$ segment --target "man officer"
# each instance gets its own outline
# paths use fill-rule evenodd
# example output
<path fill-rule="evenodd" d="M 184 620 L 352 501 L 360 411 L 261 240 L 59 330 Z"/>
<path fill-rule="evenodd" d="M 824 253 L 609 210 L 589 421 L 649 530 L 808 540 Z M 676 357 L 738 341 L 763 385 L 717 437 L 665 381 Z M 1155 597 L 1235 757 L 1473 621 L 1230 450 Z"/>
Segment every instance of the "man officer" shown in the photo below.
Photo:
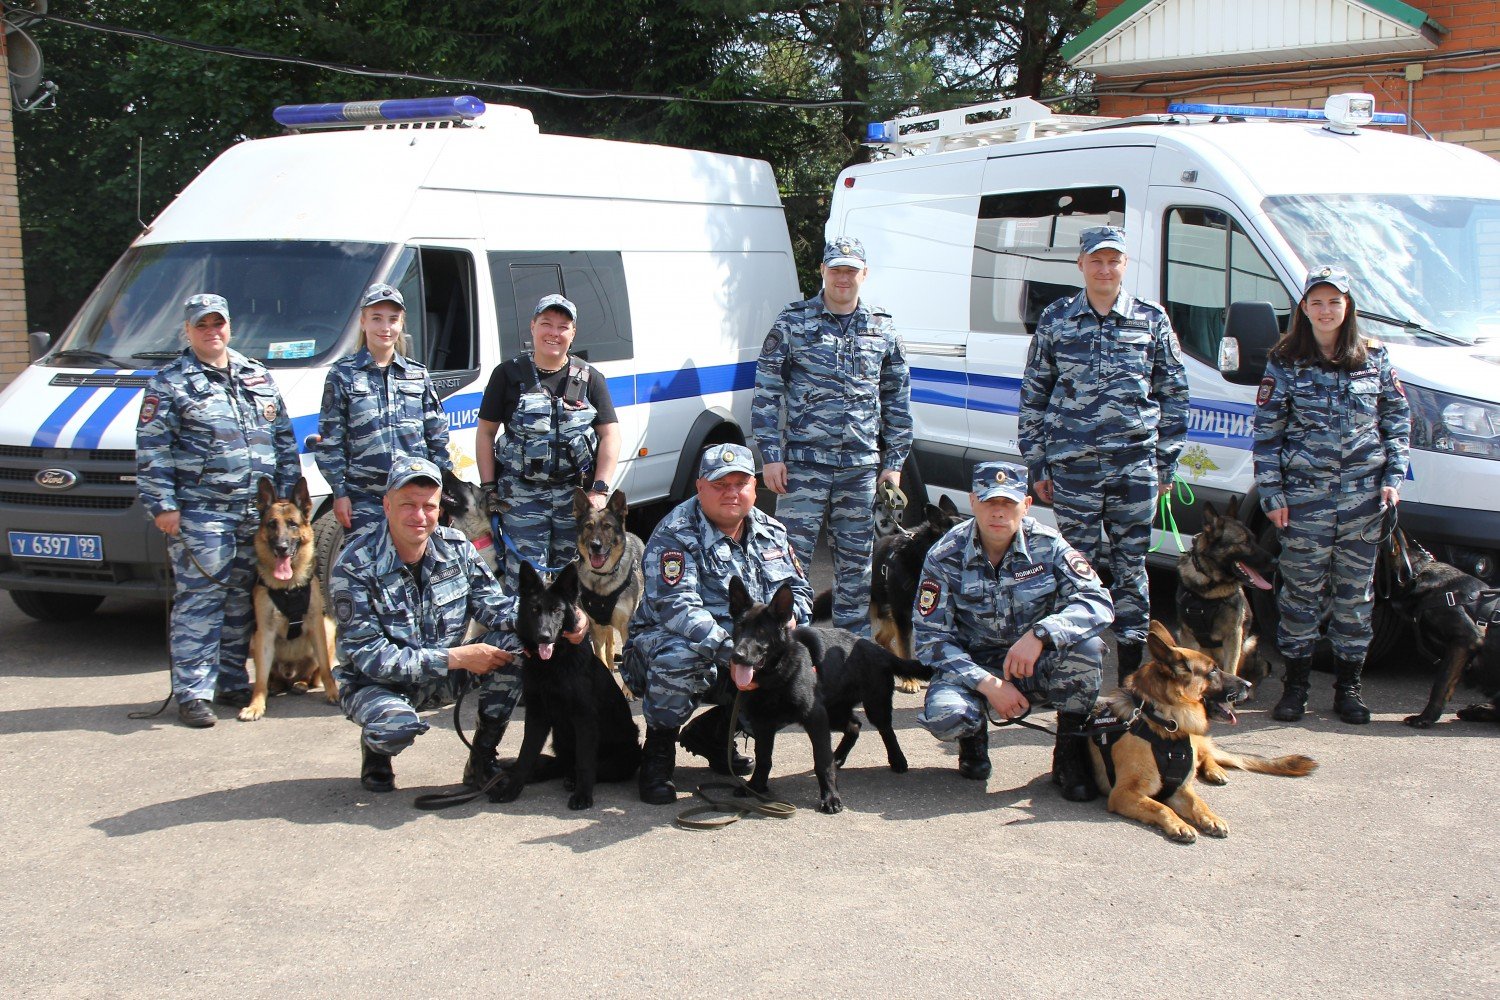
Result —
<path fill-rule="evenodd" d="M 644 556 L 645 594 L 631 622 L 621 673 L 631 690 L 641 692 L 647 735 L 639 780 L 640 799 L 652 805 L 674 802 L 677 793 L 672 781 L 679 731 L 699 701 L 708 698 L 720 702 L 681 731 L 682 746 L 706 758 L 718 773 L 749 773 L 750 761 L 736 753 L 733 760 L 725 760 L 730 727 L 728 669 L 733 638 L 728 595 L 729 580 L 738 575 L 755 601 L 767 602 L 784 581 L 792 583 L 796 620 L 806 624 L 811 618 L 812 592 L 782 524 L 755 508 L 755 474 L 751 450 L 739 444 L 710 445 L 701 458 L 695 497 L 679 505 L 660 522 L 646 545 Z"/>
<path fill-rule="evenodd" d="M 858 240 L 840 237 L 826 244 L 821 271 L 823 286 L 820 294 L 783 309 L 765 341 L 758 361 L 751 430 L 764 460 L 765 485 L 780 496 L 776 510 L 802 563 L 810 565 L 822 525 L 827 519 L 834 564 L 833 624 L 869 637 L 870 562 L 874 538 L 873 505 L 878 482 L 898 486 L 912 438 L 909 372 L 902 344 L 886 311 L 860 303 L 860 289 L 868 273 L 864 247 Z"/>
<path fill-rule="evenodd" d="M 975 466 L 970 497 L 973 519 L 954 526 L 928 551 L 918 589 L 913 621 L 914 657 L 932 666 L 934 674 L 918 721 L 940 740 L 959 740 L 959 773 L 966 778 L 985 781 L 989 776 L 987 709 L 1005 720 L 1022 716 L 1034 702 L 1046 700 L 1058 708 L 1051 778 L 1068 800 L 1083 801 L 1097 797 L 1087 758 L 1083 728 L 1100 690 L 1104 643 L 1098 636 L 1113 620 L 1112 602 L 1089 563 L 1054 530 L 1027 516 L 1031 505 L 1023 466 L 989 461 Z"/>
<path fill-rule="evenodd" d="M 1023 378 L 1018 424 L 1020 450 L 1039 499 L 1052 505 L 1061 534 L 1092 564 L 1098 564 L 1101 526 L 1107 532 L 1119 680 L 1138 668 L 1150 618 L 1146 562 L 1156 498 L 1170 490 L 1175 469 L 1186 442 L 1189 394 L 1178 342 L 1165 311 L 1155 303 L 1138 299 L 1121 290 L 1126 267 L 1125 233 L 1117 227 L 1105 226 L 1083 230 L 1078 261 L 1085 289 L 1046 308 L 1039 319 Z"/>

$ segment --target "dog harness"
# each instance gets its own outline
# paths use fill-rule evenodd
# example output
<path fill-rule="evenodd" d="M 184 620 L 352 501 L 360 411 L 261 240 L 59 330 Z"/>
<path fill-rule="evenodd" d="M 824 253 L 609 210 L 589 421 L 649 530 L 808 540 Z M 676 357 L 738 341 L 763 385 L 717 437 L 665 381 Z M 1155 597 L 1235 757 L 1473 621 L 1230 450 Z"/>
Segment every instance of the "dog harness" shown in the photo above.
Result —
<path fill-rule="evenodd" d="M 294 588 L 266 588 L 268 596 L 274 606 L 288 621 L 287 640 L 297 640 L 302 634 L 305 619 L 309 607 L 311 594 L 311 584 Z"/>
<path fill-rule="evenodd" d="M 1164 803 L 1176 793 L 1194 772 L 1196 755 L 1190 738 L 1177 738 L 1161 735 L 1148 724 L 1148 720 L 1171 733 L 1176 733 L 1177 723 L 1158 714 L 1152 704 L 1132 692 L 1131 696 L 1136 704 L 1136 711 L 1128 721 L 1109 715 L 1094 715 L 1089 722 L 1089 737 L 1099 749 L 1111 788 L 1117 783 L 1112 753 L 1113 746 L 1126 731 L 1146 740 L 1151 747 L 1163 787 L 1151 798 Z"/>
<path fill-rule="evenodd" d="M 579 588 L 578 603 L 594 623 L 609 626 L 620 595 L 624 592 L 631 582 L 631 575 L 627 573 L 623 582 L 616 588 L 607 594 L 599 594 L 584 588 Z"/>

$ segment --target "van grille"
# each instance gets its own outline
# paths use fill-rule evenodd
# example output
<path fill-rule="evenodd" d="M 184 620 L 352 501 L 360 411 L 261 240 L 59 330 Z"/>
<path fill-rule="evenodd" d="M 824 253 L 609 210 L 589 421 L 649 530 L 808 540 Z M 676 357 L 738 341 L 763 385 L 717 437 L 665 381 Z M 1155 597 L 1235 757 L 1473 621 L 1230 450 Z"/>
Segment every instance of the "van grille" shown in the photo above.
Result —
<path fill-rule="evenodd" d="M 0 491 L 0 503 L 32 507 L 60 507 L 76 509 L 121 510 L 127 509 L 135 503 L 135 496 L 123 497 L 94 497 L 82 495 L 37 494 Z"/>
<path fill-rule="evenodd" d="M 101 449 L 91 450 L 45 449 L 33 447 L 8 445 L 0 445 L 0 458 L 10 457 L 15 458 L 50 459 L 63 461 L 71 458 L 76 459 L 83 455 L 94 461 L 125 462 L 134 464 L 136 457 L 135 451 L 126 449 Z"/>
<path fill-rule="evenodd" d="M 0 504 L 36 508 L 112 511 L 123 511 L 138 503 L 135 451 L 120 449 L 48 449 L 0 445 Z M 36 484 L 34 478 L 37 472 L 51 468 L 64 469 L 78 475 L 77 484 L 65 491 L 47 489 Z"/>

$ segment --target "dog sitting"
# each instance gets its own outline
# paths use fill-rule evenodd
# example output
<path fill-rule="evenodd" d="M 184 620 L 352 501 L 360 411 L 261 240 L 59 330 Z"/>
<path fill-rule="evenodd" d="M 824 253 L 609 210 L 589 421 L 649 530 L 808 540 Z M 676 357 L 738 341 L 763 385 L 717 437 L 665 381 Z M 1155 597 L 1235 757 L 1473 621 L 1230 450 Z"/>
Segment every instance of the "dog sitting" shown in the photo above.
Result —
<path fill-rule="evenodd" d="M 1304 776 L 1316 769 L 1316 762 L 1303 755 L 1291 755 L 1270 759 L 1254 755 L 1228 753 L 1217 748 L 1207 735 L 1211 717 L 1233 724 L 1238 721 L 1232 706 L 1247 693 L 1251 684 L 1220 669 L 1207 654 L 1179 646 L 1162 623 L 1152 620 L 1146 645 L 1148 658 L 1119 688 L 1099 700 L 1091 718 L 1090 754 L 1097 786 L 1108 793 L 1108 811 L 1159 827 L 1172 841 L 1194 843 L 1198 830 L 1212 837 L 1227 837 L 1229 828 L 1192 789 L 1195 775 L 1211 785 L 1226 783 L 1225 767 L 1286 776 Z"/>
<path fill-rule="evenodd" d="M 500 576 L 496 544 L 490 520 L 485 511 L 483 494 L 479 487 L 460 479 L 450 470 L 444 468 L 440 507 L 440 524 L 459 529 L 474 546 L 491 572 Z"/>
<path fill-rule="evenodd" d="M 616 659 L 628 635 L 628 622 L 642 599 L 644 584 L 642 565 L 644 542 L 626 529 L 628 502 L 624 491 L 615 490 L 603 511 L 595 509 L 583 489 L 576 489 L 572 509 L 577 527 L 579 594 L 580 607 L 589 615 L 594 648 L 602 663 L 613 671 L 616 667 Z M 627 698 L 635 697 L 626 687 Z"/>
<path fill-rule="evenodd" d="M 872 556 L 870 620 L 875 641 L 903 659 L 911 659 L 912 610 L 925 557 L 932 546 L 960 519 L 956 507 L 944 494 L 937 505 L 925 504 L 923 522 L 915 531 L 888 536 L 877 541 Z M 908 693 L 915 693 L 920 687 L 916 680 L 902 679 L 897 687 Z"/>
<path fill-rule="evenodd" d="M 776 732 L 790 724 L 799 723 L 811 739 L 822 812 L 832 814 L 844 808 L 836 784 L 835 768 L 843 765 L 862 728 L 854 710 L 860 703 L 882 737 L 891 770 L 902 774 L 909 767 L 892 726 L 892 700 L 896 676 L 930 680 L 932 670 L 915 661 L 899 658 L 884 648 L 842 629 L 793 627 L 793 595 L 790 586 L 784 583 L 766 604 L 755 604 L 740 577 L 730 580 L 729 607 L 733 622 L 733 644 L 730 663 L 731 680 L 742 693 L 743 711 L 755 740 L 755 767 L 748 786 L 766 794 Z M 831 730 L 837 727 L 843 734 L 836 750 L 832 746 Z"/>
<path fill-rule="evenodd" d="M 1251 609 L 1243 588 L 1247 586 L 1269 591 L 1275 567 L 1274 558 L 1258 544 L 1250 529 L 1228 514 L 1220 515 L 1211 503 L 1205 503 L 1203 522 L 1188 551 L 1179 556 L 1176 607 L 1183 647 L 1201 650 L 1214 658 L 1220 670 L 1255 682 L 1271 673 L 1269 650 L 1263 650 L 1254 631 Z"/>
<path fill-rule="evenodd" d="M 516 634 L 527 651 L 522 666 L 523 697 L 526 708 L 523 738 L 517 760 L 510 770 L 497 778 L 487 794 L 492 802 L 511 802 L 519 796 L 527 782 L 562 775 L 571 795 L 567 804 L 573 811 L 592 807 L 595 781 L 620 782 L 634 778 L 642 756 L 638 730 L 623 692 L 595 655 L 590 640 L 575 645 L 563 636 L 577 628 L 575 610 L 579 595 L 578 565 L 570 564 L 558 573 L 556 580 L 548 587 L 529 561 L 520 564 Z M 555 758 L 541 753 L 550 734 Z"/>
<path fill-rule="evenodd" d="M 265 715 L 268 693 L 290 690 L 306 693 L 315 682 L 321 685 L 328 702 L 337 703 L 338 693 L 331 671 L 333 629 L 324 618 L 324 597 L 317 577 L 311 500 L 305 478 L 299 478 L 290 498 L 277 498 L 272 480 L 264 476 L 259 482 L 256 502 L 261 521 L 254 537 L 257 575 L 251 591 L 255 625 L 251 646 L 256 671 L 250 701 L 238 714 L 241 721 L 256 721 Z"/>

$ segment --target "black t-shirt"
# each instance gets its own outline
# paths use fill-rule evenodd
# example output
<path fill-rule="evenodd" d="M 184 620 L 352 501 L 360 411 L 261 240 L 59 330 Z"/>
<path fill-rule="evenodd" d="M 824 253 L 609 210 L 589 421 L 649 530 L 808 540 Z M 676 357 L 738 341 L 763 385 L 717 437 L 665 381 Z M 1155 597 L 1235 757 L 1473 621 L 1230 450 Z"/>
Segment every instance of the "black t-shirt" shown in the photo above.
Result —
<path fill-rule="evenodd" d="M 527 356 L 523 355 L 501 364 L 494 369 L 483 395 L 478 419 L 506 425 L 514 412 L 521 395 L 533 387 L 533 366 Z M 618 422 L 605 377 L 591 366 L 587 366 L 590 375 L 585 395 L 597 414 L 591 426 L 596 427 Z M 555 396 L 561 395 L 568 369 L 567 365 L 554 374 L 540 376 L 539 384 Z M 570 358 L 570 363 L 578 360 Z"/>

